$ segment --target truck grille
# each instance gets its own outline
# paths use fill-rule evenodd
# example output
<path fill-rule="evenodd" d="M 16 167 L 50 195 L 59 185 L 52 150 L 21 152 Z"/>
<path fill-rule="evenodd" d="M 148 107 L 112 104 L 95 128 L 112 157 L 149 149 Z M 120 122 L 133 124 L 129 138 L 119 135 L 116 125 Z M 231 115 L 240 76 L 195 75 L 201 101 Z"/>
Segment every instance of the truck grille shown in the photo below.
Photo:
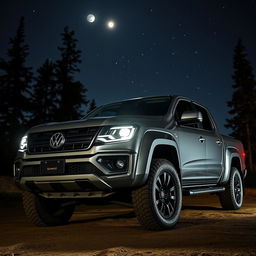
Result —
<path fill-rule="evenodd" d="M 88 149 L 91 143 L 97 134 L 99 127 L 87 127 L 85 128 L 71 129 L 51 131 L 37 133 L 33 133 L 29 134 L 28 139 L 28 153 L 32 154 L 49 153 L 54 152 L 58 152 L 75 151 Z M 52 148 L 50 145 L 50 140 L 52 135 L 61 132 L 65 138 L 65 143 L 61 147 L 57 148 Z"/>

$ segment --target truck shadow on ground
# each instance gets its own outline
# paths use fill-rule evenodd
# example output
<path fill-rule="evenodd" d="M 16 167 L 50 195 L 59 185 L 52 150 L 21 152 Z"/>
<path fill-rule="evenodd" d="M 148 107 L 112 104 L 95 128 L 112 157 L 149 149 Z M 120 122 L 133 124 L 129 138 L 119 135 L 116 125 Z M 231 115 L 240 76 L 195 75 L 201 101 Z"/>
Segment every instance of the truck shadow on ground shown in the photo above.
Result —
<path fill-rule="evenodd" d="M 222 220 L 221 218 L 208 218 L 206 217 L 209 211 L 213 211 L 216 212 L 221 210 L 221 208 L 206 206 L 183 206 L 182 208 L 182 212 L 191 211 L 195 213 L 198 211 L 198 217 L 197 214 L 193 218 L 186 216 L 182 216 L 181 214 L 181 217 L 179 221 L 175 227 L 175 229 L 180 229 L 185 228 L 189 226 L 201 225 L 206 224 L 213 224 Z M 104 211 L 102 211 L 102 216 L 96 216 L 94 217 L 86 214 L 83 216 L 78 219 L 72 219 L 69 223 L 68 225 L 77 224 L 90 223 L 102 221 L 111 221 L 115 222 L 115 220 L 122 221 L 123 219 L 125 224 L 130 219 L 134 219 L 132 223 L 137 223 L 136 217 L 135 213 L 133 209 L 131 209 L 126 212 L 122 213 L 104 213 Z M 144 230 L 142 229 L 144 228 L 139 225 L 131 225 L 131 223 L 127 223 L 127 228 L 131 229 Z M 123 228 L 125 228 L 125 225 L 122 225 Z"/>
<path fill-rule="evenodd" d="M 120 219 L 124 218 L 127 219 L 134 218 L 136 217 L 134 211 L 131 211 L 131 212 L 119 214 L 113 215 L 103 216 L 91 218 L 91 217 L 84 219 L 76 220 L 72 220 L 68 223 L 71 224 L 75 224 L 84 223 L 95 222 L 103 220 L 112 219 Z"/>
<path fill-rule="evenodd" d="M 215 211 L 219 211 L 223 209 L 221 208 L 209 206 L 191 206 L 185 205 L 187 206 L 183 206 L 182 209 L 183 210 L 195 210 L 204 211 L 208 210 Z"/>

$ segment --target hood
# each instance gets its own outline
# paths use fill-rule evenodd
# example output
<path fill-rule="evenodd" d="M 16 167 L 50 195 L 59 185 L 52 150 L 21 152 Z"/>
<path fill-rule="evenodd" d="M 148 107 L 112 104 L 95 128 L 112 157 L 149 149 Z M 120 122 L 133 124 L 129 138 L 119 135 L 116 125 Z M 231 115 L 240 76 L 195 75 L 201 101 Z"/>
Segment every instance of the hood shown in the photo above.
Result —
<path fill-rule="evenodd" d="M 161 128 L 165 127 L 166 123 L 163 119 L 162 117 L 140 117 L 142 116 L 135 117 L 125 116 L 119 117 L 112 117 L 84 119 L 72 121 L 61 122 L 47 123 L 32 127 L 32 128 L 28 130 L 28 133 L 40 132 L 51 131 L 55 131 L 66 129 L 80 128 L 89 127 L 95 127 L 112 126 L 133 125 L 137 125 L 147 127 L 157 127 Z"/>

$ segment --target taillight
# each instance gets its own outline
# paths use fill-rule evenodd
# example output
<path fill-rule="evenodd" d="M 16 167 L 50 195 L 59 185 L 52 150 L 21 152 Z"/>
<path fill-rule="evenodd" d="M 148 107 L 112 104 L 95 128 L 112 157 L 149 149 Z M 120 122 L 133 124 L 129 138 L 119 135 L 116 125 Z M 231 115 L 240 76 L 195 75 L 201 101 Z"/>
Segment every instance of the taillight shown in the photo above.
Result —
<path fill-rule="evenodd" d="M 247 159 L 246 158 L 246 153 L 244 152 L 243 151 L 242 156 L 243 160 Z"/>

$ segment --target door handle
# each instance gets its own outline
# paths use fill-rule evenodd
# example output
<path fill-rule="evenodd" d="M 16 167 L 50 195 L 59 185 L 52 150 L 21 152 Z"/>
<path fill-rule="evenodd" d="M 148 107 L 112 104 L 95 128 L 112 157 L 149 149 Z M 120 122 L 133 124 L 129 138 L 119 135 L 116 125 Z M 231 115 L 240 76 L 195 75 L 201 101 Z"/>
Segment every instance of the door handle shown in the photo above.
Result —
<path fill-rule="evenodd" d="M 203 143 L 205 142 L 205 138 L 201 136 L 200 135 L 199 140 L 202 144 Z"/>
<path fill-rule="evenodd" d="M 216 142 L 217 145 L 221 145 L 222 143 L 223 142 L 219 139 L 217 139 Z"/>

